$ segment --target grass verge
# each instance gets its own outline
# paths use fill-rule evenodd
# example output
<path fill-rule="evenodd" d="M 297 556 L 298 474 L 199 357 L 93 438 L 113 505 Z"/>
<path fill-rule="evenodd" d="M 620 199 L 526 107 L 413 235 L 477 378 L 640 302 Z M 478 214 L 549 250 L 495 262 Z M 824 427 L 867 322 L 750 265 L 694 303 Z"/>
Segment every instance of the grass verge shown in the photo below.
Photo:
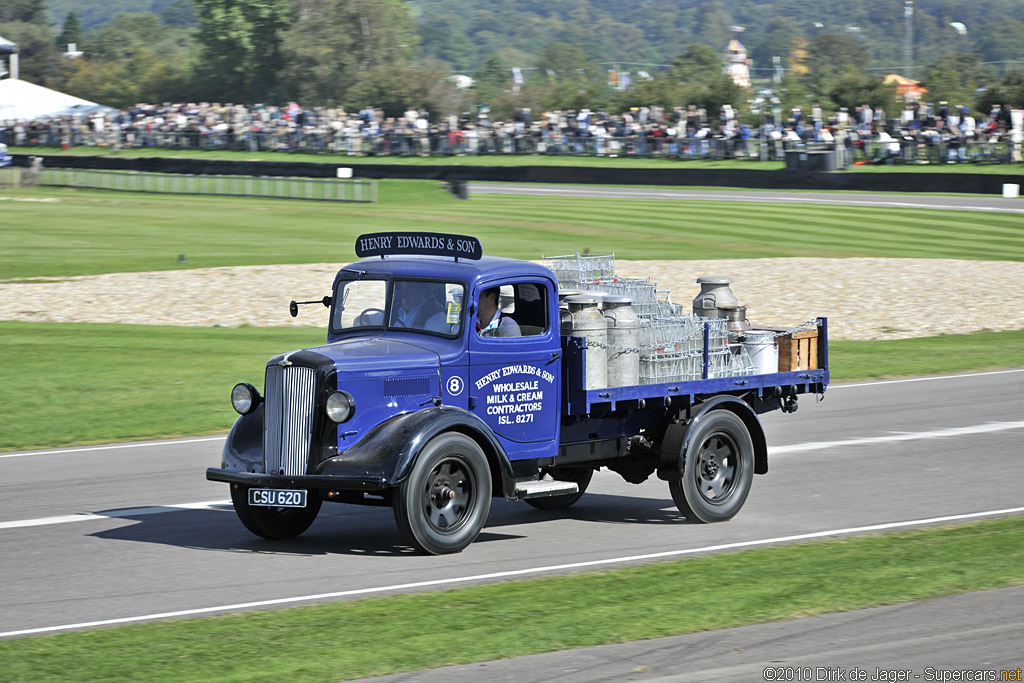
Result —
<path fill-rule="evenodd" d="M 705 259 L 795 257 L 877 257 L 1024 260 L 1024 236 L 1019 215 L 932 209 L 664 199 L 610 199 L 476 195 L 465 201 L 454 198 L 433 181 L 380 181 L 379 203 L 353 204 L 274 199 L 168 195 L 52 188 L 5 190 L 0 195 L 21 201 L 2 201 L 3 229 L 0 233 L 0 278 L 70 275 L 245 265 L 336 262 L 352 261 L 356 235 L 409 229 L 477 235 L 487 254 L 529 259 L 574 252 L 613 253 L 620 259 Z"/>
<path fill-rule="evenodd" d="M 979 332 L 971 334 L 954 334 L 929 337 L 880 341 L 834 341 L 829 344 L 830 374 L 833 382 L 847 382 L 861 380 L 957 373 L 1015 367 L 1024 367 L 1024 329 L 1000 332 Z"/>
<path fill-rule="evenodd" d="M 264 362 L 277 353 L 323 343 L 323 331 L 316 328 L 213 328 L 71 323 L 67 324 L 0 322 L 0 356 L 11 359 L 0 388 L 0 451 L 221 432 L 228 431 L 236 416 L 228 401 L 231 386 L 247 380 L 262 390 Z M 840 341 L 829 344 L 832 381 L 956 372 L 1024 366 L 1024 330 L 889 341 Z"/>
<path fill-rule="evenodd" d="M 0 391 L 0 450 L 118 441 L 151 437 L 199 434 L 227 431 L 237 416 L 229 404 L 229 393 L 234 383 L 247 381 L 262 389 L 264 364 L 272 355 L 287 350 L 315 345 L 323 341 L 323 331 L 318 329 L 165 327 L 76 323 L 68 324 L 1 322 L 0 327 L 0 356 L 9 360 Z"/>
<path fill-rule="evenodd" d="M 343 680 L 478 661 L 732 627 L 1024 584 L 1024 515 L 959 525 L 772 547 L 613 570 L 248 614 L 154 623 L 0 642 L 5 681 L 59 681 L 73 672 L 76 681 L 136 680 L 301 681 Z M 530 604 L 543 604 L 543 610 L 523 610 Z"/>

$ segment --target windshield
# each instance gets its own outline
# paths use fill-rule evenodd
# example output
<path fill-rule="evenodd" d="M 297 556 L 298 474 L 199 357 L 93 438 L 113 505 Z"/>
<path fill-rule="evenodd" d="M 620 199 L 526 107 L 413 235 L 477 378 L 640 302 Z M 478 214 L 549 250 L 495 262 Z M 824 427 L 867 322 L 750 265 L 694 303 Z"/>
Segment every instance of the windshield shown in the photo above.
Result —
<path fill-rule="evenodd" d="M 387 328 L 455 336 L 461 332 L 463 303 L 465 289 L 462 283 L 456 282 L 398 279 L 391 283 L 390 296 L 386 280 L 360 280 L 340 281 L 336 292 L 332 326 L 335 331 L 370 328 Z"/>

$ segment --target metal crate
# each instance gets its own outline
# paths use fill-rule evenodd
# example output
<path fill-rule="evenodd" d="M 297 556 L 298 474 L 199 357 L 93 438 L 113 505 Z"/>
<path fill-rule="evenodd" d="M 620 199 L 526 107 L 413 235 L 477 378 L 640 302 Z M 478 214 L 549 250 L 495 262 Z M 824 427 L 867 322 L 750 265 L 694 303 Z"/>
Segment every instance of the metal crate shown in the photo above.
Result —
<path fill-rule="evenodd" d="M 615 268 L 614 254 L 608 255 L 582 255 L 577 252 L 576 254 L 547 257 L 542 257 L 542 264 L 554 272 L 561 288 L 581 289 L 588 283 L 597 280 L 614 276 Z"/>
<path fill-rule="evenodd" d="M 666 316 L 645 320 L 641 328 L 640 384 L 653 384 L 701 378 L 703 358 L 703 326 L 699 320 L 692 316 Z"/>
<path fill-rule="evenodd" d="M 754 367 L 746 351 L 741 345 L 728 343 L 727 321 L 723 319 L 709 319 L 677 315 L 652 318 L 644 321 L 641 330 L 640 383 L 645 384 L 698 380 L 704 378 L 705 345 L 705 330 L 707 330 L 707 377 L 712 378 L 749 375 L 754 374 Z"/>
<path fill-rule="evenodd" d="M 634 312 L 640 317 L 647 318 L 670 316 L 678 315 L 678 308 L 668 297 L 669 290 L 657 290 L 657 285 L 648 278 L 627 278 L 615 276 L 607 278 L 600 278 L 584 284 L 581 288 L 587 291 L 600 292 L 616 296 L 622 296 L 631 299 Z M 666 300 L 658 300 L 658 294 L 666 294 Z"/>

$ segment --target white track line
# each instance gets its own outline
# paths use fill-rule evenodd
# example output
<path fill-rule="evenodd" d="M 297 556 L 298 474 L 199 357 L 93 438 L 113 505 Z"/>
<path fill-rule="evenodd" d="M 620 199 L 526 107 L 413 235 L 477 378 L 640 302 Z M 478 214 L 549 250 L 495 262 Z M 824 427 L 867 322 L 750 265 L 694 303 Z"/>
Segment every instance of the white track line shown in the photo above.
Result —
<path fill-rule="evenodd" d="M 146 447 L 208 442 L 225 440 L 226 436 L 211 437 L 181 440 L 175 440 L 114 445 L 105 445 L 90 447 L 73 448 L 0 454 L 0 459 L 44 455 L 59 455 L 68 453 L 89 452 Z M 912 382 L 945 380 L 1024 372 L 1024 368 L 952 375 L 945 375 L 902 379 L 882 380 L 870 382 L 846 384 L 829 384 L 828 391 L 855 387 L 872 386 Z"/>
<path fill-rule="evenodd" d="M 91 513 L 79 513 L 73 514 L 4 522 L 0 522 L 0 530 L 52 525 L 95 520 L 131 518 L 141 516 L 188 510 L 212 510 L 232 505 L 230 500 L 214 501 L 120 509 L 107 512 Z"/>
<path fill-rule="evenodd" d="M 916 382 L 932 381 L 954 379 L 969 378 L 993 375 L 1020 373 L 1024 372 L 1024 368 L 1016 369 L 1002 370 L 962 374 L 933 376 L 901 379 L 881 380 L 877 381 L 843 384 L 830 384 L 827 388 L 828 391 L 847 388 L 871 386 Z"/>
<path fill-rule="evenodd" d="M 1015 422 L 1001 422 L 920 432 L 908 432 L 889 434 L 882 436 L 822 442 L 809 442 L 768 448 L 769 457 L 851 446 L 868 445 L 963 436 L 1019 429 L 1024 429 L 1024 420 Z M 70 523 L 93 520 L 127 518 L 187 510 L 204 510 L 215 509 L 232 504 L 227 500 L 122 509 L 97 513 L 82 513 L 4 522 L 0 522 L 0 530 L 12 529 Z"/>
<path fill-rule="evenodd" d="M 954 437 L 1018 429 L 1024 429 L 1024 420 L 1015 422 L 1003 422 L 919 432 L 896 433 L 877 437 L 866 437 L 854 439 L 822 442 L 811 442 L 773 447 L 768 447 L 768 456 L 772 456 L 821 450 L 846 446 L 867 445 L 886 443 Z"/>
<path fill-rule="evenodd" d="M 974 206 L 966 204 L 933 204 L 896 199 L 874 199 L 862 200 L 815 196 L 801 197 L 765 193 L 765 197 L 753 197 L 748 194 L 717 193 L 700 191 L 671 191 L 614 189 L 597 190 L 576 188 L 533 188 L 519 187 L 498 189 L 471 186 L 469 191 L 481 194 L 555 196 L 597 198 L 668 199 L 702 201 L 740 201 L 770 203 L 784 203 L 908 208 L 922 209 L 959 210 L 1005 213 L 1024 213 L 1024 208 L 1008 204 L 1004 207 L 992 206 Z"/>
<path fill-rule="evenodd" d="M 58 455 L 70 453 L 139 448 L 155 446 L 175 445 L 216 441 L 223 441 L 227 436 L 218 436 L 214 437 L 150 442 L 141 442 L 128 444 L 108 445 L 41 451 L 35 451 L 15 453 L 0 455 L 0 459 L 31 456 L 48 455 Z"/>
<path fill-rule="evenodd" d="M 811 442 L 769 447 L 768 452 L 769 457 L 838 448 L 848 446 L 873 445 L 888 443 L 956 437 L 1020 429 L 1024 429 L 1024 421 L 1001 422 L 920 432 L 893 433 L 882 436 L 832 441 Z M 116 519 L 188 510 L 211 510 L 230 505 L 230 501 L 223 500 L 114 510 L 109 512 L 75 514 L 0 522 L 0 530 L 4 530 L 106 519 Z"/>
<path fill-rule="evenodd" d="M 714 552 L 864 533 L 959 521 L 1024 512 L 1024 507 L 1012 508 L 831 530 L 654 553 L 556 565 L 552 565 L 500 572 L 334 592 L 233 604 L 46 627 L 0 632 L 0 638 L 31 635 L 76 629 L 118 625 L 153 620 L 204 615 L 219 612 L 244 610 L 305 602 L 438 587 L 482 581 L 489 581 L 549 572 L 581 569 L 633 562 L 654 560 L 710 552 Z"/>

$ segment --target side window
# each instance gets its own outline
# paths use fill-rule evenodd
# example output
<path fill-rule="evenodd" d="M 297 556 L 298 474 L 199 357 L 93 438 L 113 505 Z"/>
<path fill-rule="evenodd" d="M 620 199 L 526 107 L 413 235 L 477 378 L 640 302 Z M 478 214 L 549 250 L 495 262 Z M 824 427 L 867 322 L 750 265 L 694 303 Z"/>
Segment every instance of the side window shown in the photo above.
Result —
<path fill-rule="evenodd" d="M 546 297 L 547 290 L 544 285 L 532 283 L 514 283 L 482 290 L 478 304 L 477 331 L 481 336 L 496 337 L 510 337 L 533 336 L 544 334 L 548 328 Z"/>
<path fill-rule="evenodd" d="M 382 280 L 354 280 L 339 282 L 335 296 L 334 314 L 332 322 L 332 328 L 338 331 L 367 327 L 383 327 L 386 302 L 386 282 Z"/>

